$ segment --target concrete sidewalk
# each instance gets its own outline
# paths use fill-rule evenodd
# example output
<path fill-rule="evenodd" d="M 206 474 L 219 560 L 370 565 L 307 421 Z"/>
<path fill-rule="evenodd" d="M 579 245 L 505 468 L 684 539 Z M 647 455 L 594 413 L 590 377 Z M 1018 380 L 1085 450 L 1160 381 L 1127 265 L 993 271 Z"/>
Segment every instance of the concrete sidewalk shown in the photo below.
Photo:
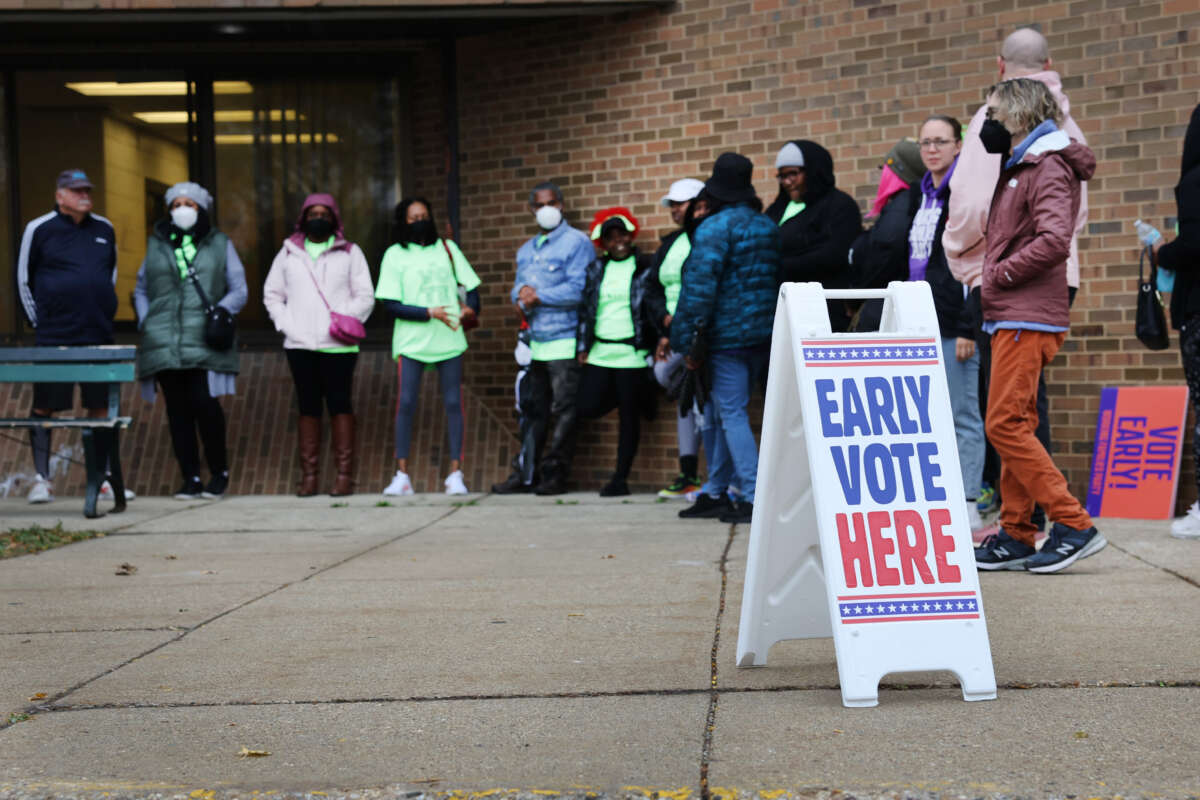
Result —
<path fill-rule="evenodd" d="M 680 505 L 643 497 L 606 501 L 589 494 L 558 499 L 419 496 L 377 506 L 379 498 L 236 497 L 212 504 L 139 497 L 126 514 L 85 521 L 74 498 L 43 506 L 0 500 L 3 528 L 55 524 L 108 531 L 105 537 L 0 564 L 0 798 L 59 796 L 238 797 L 271 792 L 465 797 L 511 793 L 703 796 L 875 796 L 1194 797 L 1200 795 L 1200 543 L 1169 539 L 1168 524 L 1102 520 L 1111 547 L 1060 575 L 988 574 L 981 576 L 1000 695 L 996 702 L 966 704 L 949 674 L 892 675 L 874 710 L 841 707 L 832 640 L 785 641 L 771 650 L 769 667 L 747 670 L 733 666 L 749 527 L 676 519 Z M 239 757 L 242 748 L 269 751 L 267 757 Z M 138 568 L 132 576 L 115 574 L 125 562 Z"/>

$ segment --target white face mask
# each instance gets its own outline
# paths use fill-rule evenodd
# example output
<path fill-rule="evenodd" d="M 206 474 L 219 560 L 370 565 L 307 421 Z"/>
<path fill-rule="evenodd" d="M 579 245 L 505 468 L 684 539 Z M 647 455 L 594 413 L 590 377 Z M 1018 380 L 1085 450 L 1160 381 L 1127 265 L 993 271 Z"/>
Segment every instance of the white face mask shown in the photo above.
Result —
<path fill-rule="evenodd" d="M 536 211 L 536 221 L 541 228 L 548 231 L 555 229 L 562 221 L 562 212 L 556 206 L 543 206 Z"/>
<path fill-rule="evenodd" d="M 192 206 L 182 205 L 171 210 L 170 214 L 173 222 L 178 228 L 185 231 L 191 229 L 197 221 L 198 217 L 198 210 Z"/>

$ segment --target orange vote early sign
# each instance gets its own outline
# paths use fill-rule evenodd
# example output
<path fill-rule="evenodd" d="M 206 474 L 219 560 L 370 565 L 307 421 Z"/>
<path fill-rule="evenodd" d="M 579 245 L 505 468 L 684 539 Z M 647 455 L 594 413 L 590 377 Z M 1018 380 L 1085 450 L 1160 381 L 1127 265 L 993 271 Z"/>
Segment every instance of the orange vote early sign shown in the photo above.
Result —
<path fill-rule="evenodd" d="M 1173 516 L 1177 490 L 1188 398 L 1187 386 L 1162 387 L 1110 387 L 1102 390 L 1086 509 L 1094 516 L 1140 519 L 1165 519 Z"/>

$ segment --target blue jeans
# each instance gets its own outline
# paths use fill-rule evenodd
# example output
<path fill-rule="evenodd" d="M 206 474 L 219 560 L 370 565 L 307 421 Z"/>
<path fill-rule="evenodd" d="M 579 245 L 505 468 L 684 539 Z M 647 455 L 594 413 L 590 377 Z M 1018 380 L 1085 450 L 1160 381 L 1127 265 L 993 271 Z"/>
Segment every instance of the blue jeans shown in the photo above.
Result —
<path fill-rule="evenodd" d="M 980 358 L 978 350 L 967 361 L 958 361 L 955 354 L 956 338 L 941 338 L 948 388 L 954 420 L 956 437 L 965 499 L 970 500 L 978 499 L 984 462 L 986 444 L 983 421 L 979 408 L 979 380 Z"/>
<path fill-rule="evenodd" d="M 747 411 L 752 387 L 766 365 L 769 353 L 766 349 L 749 353 L 716 352 L 711 355 L 712 395 L 705 407 L 706 454 L 708 458 L 708 478 L 701 491 L 718 498 L 736 479 L 745 502 L 754 503 L 758 461 L 758 452 Z M 713 445 L 709 449 L 709 436 Z"/>

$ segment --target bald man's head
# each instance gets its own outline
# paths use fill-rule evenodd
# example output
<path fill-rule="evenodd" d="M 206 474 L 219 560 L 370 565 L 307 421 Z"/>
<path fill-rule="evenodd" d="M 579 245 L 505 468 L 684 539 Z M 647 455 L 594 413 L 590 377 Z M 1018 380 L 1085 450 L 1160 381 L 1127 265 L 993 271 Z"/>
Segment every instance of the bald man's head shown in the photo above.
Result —
<path fill-rule="evenodd" d="M 1043 35 L 1033 28 L 1019 28 L 1007 37 L 1002 47 L 1000 58 L 1000 69 L 1003 77 L 1019 77 L 1048 69 L 1050 65 L 1050 57 L 1047 42 Z"/>

